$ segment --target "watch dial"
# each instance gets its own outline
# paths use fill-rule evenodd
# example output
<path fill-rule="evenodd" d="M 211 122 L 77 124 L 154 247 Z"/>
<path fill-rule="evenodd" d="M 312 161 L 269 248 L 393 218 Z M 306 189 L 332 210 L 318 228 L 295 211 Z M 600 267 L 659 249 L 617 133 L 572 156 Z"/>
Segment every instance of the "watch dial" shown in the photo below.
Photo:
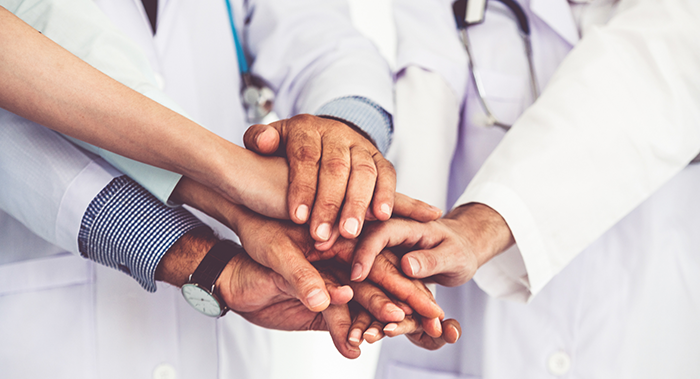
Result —
<path fill-rule="evenodd" d="M 221 307 L 218 301 L 206 290 L 194 284 L 185 284 L 182 288 L 183 295 L 188 303 L 198 311 L 208 316 L 215 317 L 220 316 L 221 312 Z"/>

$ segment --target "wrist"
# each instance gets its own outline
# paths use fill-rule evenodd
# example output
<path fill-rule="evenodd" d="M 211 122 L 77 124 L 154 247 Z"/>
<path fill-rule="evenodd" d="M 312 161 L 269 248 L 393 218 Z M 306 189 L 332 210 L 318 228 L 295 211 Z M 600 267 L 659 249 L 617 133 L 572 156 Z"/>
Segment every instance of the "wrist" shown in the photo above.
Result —
<path fill-rule="evenodd" d="M 216 243 L 218 240 L 211 229 L 207 227 L 201 227 L 192 230 L 184 235 L 174 244 L 170 248 L 162 258 L 156 270 L 156 280 L 163 281 L 175 286 L 180 287 L 188 281 L 189 277 L 194 271 L 207 253 Z"/>
<path fill-rule="evenodd" d="M 470 203 L 458 207 L 451 211 L 445 218 L 455 220 L 459 235 L 467 239 L 476 257 L 477 261 L 479 267 L 492 258 L 506 250 L 515 243 L 512 233 L 506 222 L 501 215 L 492 208 L 484 204 L 478 203 Z"/>

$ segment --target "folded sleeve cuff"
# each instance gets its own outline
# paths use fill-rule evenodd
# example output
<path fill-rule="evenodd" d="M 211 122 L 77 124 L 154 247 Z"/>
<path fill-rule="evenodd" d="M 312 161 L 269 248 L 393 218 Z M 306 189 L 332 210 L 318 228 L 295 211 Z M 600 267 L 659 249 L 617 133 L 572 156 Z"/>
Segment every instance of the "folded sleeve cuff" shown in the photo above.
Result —
<path fill-rule="evenodd" d="M 380 106 L 372 101 L 364 97 L 352 96 L 338 98 L 331 101 L 320 107 L 315 113 L 319 117 L 328 117 L 349 123 L 357 127 L 370 136 L 380 152 L 384 155 L 388 149 L 391 142 L 393 130 L 392 116 Z"/>
<path fill-rule="evenodd" d="M 503 185 L 490 182 L 468 187 L 464 194 L 458 200 L 456 206 L 469 203 L 481 203 L 487 205 L 499 213 L 504 219 L 510 228 L 517 245 L 497 256 L 479 268 L 474 278 L 475 282 L 490 296 L 522 302 L 528 302 L 549 282 L 556 272 L 557 264 L 550 259 L 543 239 L 535 221 L 526 205 L 515 192 Z"/>
<path fill-rule="evenodd" d="M 156 290 L 155 277 L 155 270 L 162 257 L 177 240 L 190 230 L 203 225 L 196 217 L 182 207 L 172 208 L 165 205 L 127 176 L 120 176 L 112 181 L 93 199 L 83 217 L 78 239 L 80 253 L 85 257 L 109 267 L 118 269 L 131 276 L 148 291 L 152 292 Z"/>

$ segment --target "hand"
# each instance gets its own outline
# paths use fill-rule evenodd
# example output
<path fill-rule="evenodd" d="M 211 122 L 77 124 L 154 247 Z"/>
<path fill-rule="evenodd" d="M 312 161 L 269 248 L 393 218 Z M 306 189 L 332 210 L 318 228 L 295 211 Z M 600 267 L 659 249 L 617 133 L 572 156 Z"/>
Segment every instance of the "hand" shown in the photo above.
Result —
<path fill-rule="evenodd" d="M 353 292 L 346 286 L 340 286 L 329 268 L 320 268 L 333 303 L 322 312 L 312 312 L 296 297 L 294 288 L 279 275 L 255 262 L 245 254 L 238 254 L 227 266 L 217 282 L 217 287 L 222 299 L 231 309 L 252 323 L 263 327 L 281 330 L 328 330 L 335 346 L 343 356 L 353 359 L 360 355 L 360 348 L 348 342 L 347 338 L 352 318 L 346 303 L 352 298 Z"/>
<path fill-rule="evenodd" d="M 334 258 L 338 261 L 347 265 L 351 262 L 356 240 L 340 239 L 331 250 L 320 252 L 314 248 L 315 241 L 311 239 L 306 228 L 287 221 L 275 220 L 263 217 L 241 207 L 237 207 L 229 213 L 237 219 L 235 229 L 240 238 L 243 246 L 254 260 L 279 273 L 291 283 L 294 288 L 301 289 L 299 293 L 308 294 L 310 285 L 315 288 L 319 288 L 317 274 L 309 261 L 328 260 Z M 436 304 L 431 294 L 420 282 L 406 278 L 391 262 L 387 262 L 386 253 L 377 258 L 379 263 L 375 265 L 369 277 L 388 293 L 428 318 L 436 318 L 444 316 L 444 312 Z M 404 314 L 390 302 L 371 302 L 382 297 L 364 299 L 360 296 L 355 298 L 379 319 L 386 322 L 402 320 Z M 345 283 L 349 281 L 348 269 L 341 273 Z M 354 291 L 362 288 L 360 283 L 352 283 Z M 306 301 L 312 310 L 321 310 Z"/>
<path fill-rule="evenodd" d="M 355 238 L 360 234 L 368 208 L 378 220 L 386 220 L 391 217 L 394 206 L 394 197 L 396 181 L 395 172 L 390 162 L 385 159 L 369 139 L 360 132 L 341 122 L 309 115 L 300 115 L 268 125 L 253 125 L 245 133 L 244 140 L 246 147 L 261 154 L 274 154 L 286 156 L 289 164 L 289 188 L 287 197 L 288 209 L 291 220 L 300 224 L 310 219 L 311 236 L 318 241 L 328 241 L 331 235 L 331 229 L 339 215 L 340 234 L 346 238 Z"/>
<path fill-rule="evenodd" d="M 352 346 L 359 346 L 364 338 L 370 344 L 380 340 L 385 336 L 393 337 L 404 334 L 415 344 L 429 350 L 435 350 L 447 343 L 455 343 L 461 335 L 461 327 L 457 321 L 453 319 L 441 321 L 442 317 L 430 319 L 422 316 L 401 302 L 397 302 L 406 315 L 402 320 L 386 323 L 374 317 L 371 311 L 366 311 L 372 307 L 359 300 L 362 305 L 358 310 L 351 326 L 348 341 Z M 352 284 L 351 285 L 356 294 L 353 301 L 360 299 L 364 296 L 375 296 L 376 287 L 362 290 L 361 286 L 373 286 L 366 281 Z M 386 262 L 396 266 L 400 259 L 394 254 L 386 250 L 381 253 L 380 257 L 384 257 Z M 424 290 L 428 291 L 421 281 L 415 280 Z"/>
<path fill-rule="evenodd" d="M 353 261 L 353 268 L 357 265 L 362 268 L 357 277 L 361 281 L 370 274 L 369 270 L 379 252 L 388 247 L 400 247 L 411 251 L 402 256 L 400 265 L 404 273 L 413 278 L 428 278 L 440 284 L 448 286 L 458 286 L 470 280 L 478 268 L 494 256 L 504 251 L 514 243 L 513 236 L 503 218 L 491 208 L 483 204 L 473 203 L 455 209 L 443 219 L 427 223 L 420 223 L 403 219 L 394 219 L 381 223 L 374 223 L 367 228 L 357 247 Z"/>
<path fill-rule="evenodd" d="M 406 335 L 408 339 L 416 345 L 429 350 L 436 350 L 448 343 L 453 344 L 458 341 L 462 333 L 460 323 L 454 319 L 448 319 L 441 322 L 441 329 L 443 333 L 437 337 L 432 336 L 424 330 L 419 316 L 409 315 L 401 322 L 385 324 L 372 319 L 370 315 L 366 312 L 360 312 L 355 318 L 351 327 L 351 335 L 360 333 L 360 331 L 364 330 L 363 336 L 366 341 L 371 344 L 381 340 L 384 336 L 393 337 L 401 335 Z M 354 346 L 357 345 L 352 341 L 348 341 Z"/>
<path fill-rule="evenodd" d="M 330 303 L 330 296 L 322 278 L 316 269 L 312 266 L 307 257 L 319 257 L 323 255 L 326 260 L 341 254 L 345 262 L 350 262 L 356 241 L 344 240 L 330 250 L 320 252 L 314 248 L 315 241 L 311 239 L 306 228 L 292 223 L 268 218 L 255 213 L 244 207 L 231 203 L 212 190 L 194 181 L 182 181 L 178 186 L 183 194 L 182 201 L 188 204 L 197 204 L 197 208 L 208 214 L 232 229 L 240 238 L 243 246 L 254 260 L 280 274 L 294 288 L 296 293 L 309 310 L 318 312 L 324 310 Z M 376 269 L 377 281 L 383 281 L 390 288 L 390 292 L 399 299 L 407 299 L 408 304 L 426 317 L 435 318 L 443 313 L 431 297 L 428 297 L 409 280 L 396 270 L 384 273 Z M 387 315 L 393 311 L 387 310 Z"/>

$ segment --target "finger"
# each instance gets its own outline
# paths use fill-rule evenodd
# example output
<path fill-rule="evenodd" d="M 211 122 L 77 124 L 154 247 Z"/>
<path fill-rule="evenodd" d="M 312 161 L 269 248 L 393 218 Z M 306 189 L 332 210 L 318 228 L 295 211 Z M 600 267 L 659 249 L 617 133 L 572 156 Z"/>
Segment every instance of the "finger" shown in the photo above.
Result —
<path fill-rule="evenodd" d="M 347 358 L 352 359 L 358 358 L 360 354 L 360 350 L 357 346 L 353 346 L 348 340 L 349 331 L 352 324 L 348 307 L 347 305 L 332 305 L 322 312 L 325 321 L 334 344 L 340 353 Z"/>
<path fill-rule="evenodd" d="M 462 333 L 461 326 L 457 320 L 453 319 L 448 319 L 442 322 L 442 327 L 443 333 L 442 337 L 447 343 L 452 344 L 456 343 L 460 338 Z"/>
<path fill-rule="evenodd" d="M 295 246 L 273 247 L 280 250 L 267 256 L 266 262 L 261 262 L 280 275 L 289 283 L 293 290 L 295 296 L 310 310 L 314 312 L 320 312 L 327 308 L 330 304 L 330 295 L 326 287 L 326 283 L 317 270 L 313 266 L 298 250 Z"/>
<path fill-rule="evenodd" d="M 351 167 L 351 158 L 349 148 L 341 143 L 323 141 L 320 171 L 318 173 L 318 188 L 309 225 L 312 237 L 317 241 L 326 241 L 330 239 L 332 225 L 334 225 L 341 207 L 345 198 Z M 341 225 L 341 229 L 347 226 Z"/>
<path fill-rule="evenodd" d="M 385 335 L 383 332 L 384 325 L 378 321 L 374 321 L 364 333 L 363 336 L 365 340 L 370 344 L 372 344 L 382 339 Z"/>
<path fill-rule="evenodd" d="M 395 205 L 396 183 L 396 173 L 393 165 L 377 151 L 374 158 L 377 169 L 376 187 L 372 202 L 372 209 L 373 213 L 378 220 L 385 221 L 391 217 Z"/>
<path fill-rule="evenodd" d="M 423 332 L 422 326 L 420 321 L 420 317 L 409 316 L 400 322 L 396 323 L 390 323 L 385 326 L 383 330 L 384 334 L 389 337 L 394 337 L 405 334 L 410 334 L 419 333 Z"/>
<path fill-rule="evenodd" d="M 408 218 L 416 221 L 425 222 L 433 221 L 439 219 L 442 215 L 442 211 L 441 209 L 423 202 L 409 197 L 400 193 L 396 193 L 393 215 Z"/>
<path fill-rule="evenodd" d="M 321 251 L 326 251 L 333 247 L 334 244 L 340 236 L 340 232 L 339 227 L 338 225 L 334 225 L 334 226 L 331 230 L 331 234 L 330 238 L 326 241 L 322 242 L 316 242 L 314 246 L 316 250 Z"/>
<path fill-rule="evenodd" d="M 351 169 L 346 191 L 344 204 L 340 220 L 340 232 L 343 237 L 350 239 L 356 238 L 362 229 L 364 219 L 375 192 L 375 184 L 377 181 L 378 170 L 372 157 L 371 152 L 363 147 L 356 146 L 350 149 L 351 165 Z"/>
<path fill-rule="evenodd" d="M 326 287 L 331 297 L 331 304 L 337 305 L 350 303 L 354 295 L 353 289 L 348 285 L 342 285 L 341 282 L 347 282 L 347 279 L 340 276 L 338 276 L 343 274 L 342 270 L 332 265 L 333 262 L 326 261 L 317 263 L 314 267 L 318 269 L 320 274 L 326 283 Z"/>
<path fill-rule="evenodd" d="M 358 309 L 358 313 L 353 322 L 348 336 L 348 340 L 350 344 L 357 347 L 362 343 L 363 337 L 364 332 L 368 329 L 371 324 L 373 320 L 372 316 L 366 310 L 362 309 Z"/>
<path fill-rule="evenodd" d="M 422 224 L 410 223 L 404 220 L 398 219 L 393 219 L 385 222 L 373 223 L 371 227 L 367 227 L 355 250 L 352 265 L 351 280 L 356 281 L 361 281 L 366 279 L 374 263 L 376 257 L 384 248 L 389 247 L 397 246 L 402 244 L 416 236 L 416 227 Z"/>
<path fill-rule="evenodd" d="M 355 282 L 350 284 L 353 289 L 355 295 L 353 299 L 363 307 L 379 321 L 384 323 L 401 321 L 405 316 L 405 312 L 400 308 L 379 288 L 367 281 Z"/>
<path fill-rule="evenodd" d="M 268 155 L 279 153 L 280 143 L 280 132 L 276 127 L 280 123 L 274 123 L 270 125 L 258 124 L 250 126 L 246 131 L 244 135 L 244 144 L 246 148 L 259 154 Z"/>
<path fill-rule="evenodd" d="M 322 150 L 321 139 L 319 133 L 312 129 L 299 128 L 289 132 L 286 142 L 286 152 L 289 165 L 289 177 L 288 202 L 290 217 L 294 222 L 300 224 L 304 223 L 309 219 L 310 211 L 316 195 L 318 175 Z"/>
<path fill-rule="evenodd" d="M 421 283 L 407 278 L 392 264 L 382 255 L 378 255 L 376 260 L 371 272 L 370 271 L 369 279 L 376 283 L 390 294 L 400 300 L 406 303 L 419 314 L 428 318 L 444 318 L 444 312 L 436 303 L 431 293 Z"/>
<path fill-rule="evenodd" d="M 442 337 L 442 326 L 440 320 L 437 318 L 426 318 L 422 317 L 421 320 L 421 324 L 425 333 L 434 338 Z"/>
<path fill-rule="evenodd" d="M 441 337 L 437 338 L 432 337 L 426 333 L 418 333 L 408 334 L 407 337 L 415 344 L 423 348 L 430 350 L 436 350 L 445 345 L 445 343 L 456 343 L 461 334 L 461 327 L 457 321 L 453 319 L 443 321 L 443 330 L 446 330 Z"/>
<path fill-rule="evenodd" d="M 327 289 L 330 295 L 331 300 L 331 304 L 337 305 L 346 304 L 353 299 L 354 293 L 351 287 L 346 285 L 342 286 L 331 284 L 327 284 Z"/>
<path fill-rule="evenodd" d="M 445 243 L 429 250 L 415 250 L 404 255 L 401 260 L 401 269 L 407 276 L 415 278 L 423 278 L 432 277 L 437 282 L 443 285 L 450 286 L 460 285 L 471 279 L 478 267 L 478 263 L 473 255 L 464 252 L 450 244 Z"/>

